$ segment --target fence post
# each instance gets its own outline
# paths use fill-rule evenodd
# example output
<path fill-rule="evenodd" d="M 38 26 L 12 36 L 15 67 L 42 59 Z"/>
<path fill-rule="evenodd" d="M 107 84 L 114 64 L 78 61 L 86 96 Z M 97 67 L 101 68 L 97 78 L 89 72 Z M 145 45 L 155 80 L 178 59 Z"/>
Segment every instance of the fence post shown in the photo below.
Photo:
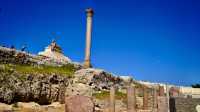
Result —
<path fill-rule="evenodd" d="M 169 92 L 169 88 L 167 84 L 166 85 L 166 91 L 167 103 L 167 112 L 170 112 L 169 99 L 170 101 Z"/>
<path fill-rule="evenodd" d="M 157 98 L 158 96 L 156 88 L 154 88 L 153 91 L 153 100 L 154 98 L 153 102 L 154 100 L 153 104 L 153 108 L 155 112 L 157 112 L 158 108 L 158 99 Z"/>
<path fill-rule="evenodd" d="M 135 88 L 130 86 L 130 87 L 127 88 L 127 112 L 136 112 L 136 107 L 135 109 L 136 105 L 136 101 L 135 92 Z"/>
<path fill-rule="evenodd" d="M 113 87 L 111 87 L 110 92 L 110 99 L 109 112 L 115 112 L 115 88 Z"/>
<path fill-rule="evenodd" d="M 58 99 L 59 97 L 59 102 L 62 104 L 66 103 L 65 102 L 65 93 L 66 89 L 64 85 L 61 85 L 60 88 L 59 92 L 59 96 Z"/>
<path fill-rule="evenodd" d="M 163 86 L 159 86 L 159 96 L 165 96 L 164 89 L 164 87 Z"/>
<path fill-rule="evenodd" d="M 148 109 L 148 92 L 146 87 L 144 87 L 143 90 L 143 96 L 144 94 L 143 99 L 143 109 L 146 110 Z"/>

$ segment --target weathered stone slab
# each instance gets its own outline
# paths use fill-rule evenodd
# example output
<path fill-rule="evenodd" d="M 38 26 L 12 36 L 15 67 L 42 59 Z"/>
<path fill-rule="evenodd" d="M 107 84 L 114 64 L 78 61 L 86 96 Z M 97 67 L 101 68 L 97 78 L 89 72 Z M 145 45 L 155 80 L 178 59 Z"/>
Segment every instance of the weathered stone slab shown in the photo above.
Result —
<path fill-rule="evenodd" d="M 95 108 L 93 101 L 92 102 L 91 98 L 84 96 L 77 95 L 75 96 L 67 97 L 65 100 L 65 112 L 94 112 L 94 106 Z"/>
<path fill-rule="evenodd" d="M 168 101 L 167 97 L 162 97 L 161 96 L 157 97 L 158 99 L 158 112 L 168 112 Z"/>
<path fill-rule="evenodd" d="M 137 110 L 137 112 L 153 112 L 155 111 L 149 110 Z"/>
<path fill-rule="evenodd" d="M 3 103 L 0 103 L 0 112 L 5 112 L 3 111 L 7 112 L 11 112 L 12 111 L 12 107 L 13 106 L 9 105 Z"/>
<path fill-rule="evenodd" d="M 196 98 L 171 98 L 170 101 L 170 112 L 197 112 L 197 107 L 200 103 L 200 99 Z"/>
<path fill-rule="evenodd" d="M 197 105 L 196 107 L 196 111 L 199 112 L 200 112 L 200 105 Z"/>
<path fill-rule="evenodd" d="M 163 86 L 159 86 L 159 96 L 165 96 L 164 87 Z"/>

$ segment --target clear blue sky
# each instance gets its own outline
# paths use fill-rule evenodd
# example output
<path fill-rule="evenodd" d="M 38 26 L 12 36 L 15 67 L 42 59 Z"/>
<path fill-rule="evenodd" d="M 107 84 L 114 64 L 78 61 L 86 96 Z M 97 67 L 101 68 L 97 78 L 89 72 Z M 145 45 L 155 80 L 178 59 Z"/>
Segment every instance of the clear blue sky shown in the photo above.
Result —
<path fill-rule="evenodd" d="M 51 32 L 55 32 L 60 37 L 57 41 L 59 45 L 63 48 L 65 55 L 69 56 L 73 61 L 83 62 L 84 57 L 85 37 L 85 8 L 90 7 L 94 8 L 95 12 L 94 19 L 92 49 L 92 62 L 94 67 L 101 68 L 117 74 L 130 75 L 139 80 L 146 80 L 150 81 L 171 83 L 181 85 L 189 85 L 195 83 L 200 83 L 200 4 L 200 0 L 0 0 L 0 44 L 9 45 L 7 46 L 14 45 L 18 48 L 24 44 L 27 44 L 30 52 L 35 54 L 44 49 L 44 47 L 48 45 L 52 39 Z"/>

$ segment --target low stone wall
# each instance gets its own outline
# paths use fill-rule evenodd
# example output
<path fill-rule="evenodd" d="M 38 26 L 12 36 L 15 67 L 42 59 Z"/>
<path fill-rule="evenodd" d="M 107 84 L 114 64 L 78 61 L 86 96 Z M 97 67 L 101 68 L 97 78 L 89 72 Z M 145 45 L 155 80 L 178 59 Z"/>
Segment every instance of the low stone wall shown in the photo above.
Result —
<path fill-rule="evenodd" d="M 197 99 L 191 98 L 171 98 L 170 101 L 170 112 L 197 112 L 196 107 L 198 105 L 200 105 L 200 99 L 195 98 Z"/>
<path fill-rule="evenodd" d="M 10 105 L 2 103 L 0 103 L 0 112 L 65 112 L 65 105 L 63 104 L 58 103 L 60 102 L 55 102 L 49 105 L 40 105 L 36 103 L 32 102 L 26 102 L 28 103 L 23 102 L 20 102 Z"/>

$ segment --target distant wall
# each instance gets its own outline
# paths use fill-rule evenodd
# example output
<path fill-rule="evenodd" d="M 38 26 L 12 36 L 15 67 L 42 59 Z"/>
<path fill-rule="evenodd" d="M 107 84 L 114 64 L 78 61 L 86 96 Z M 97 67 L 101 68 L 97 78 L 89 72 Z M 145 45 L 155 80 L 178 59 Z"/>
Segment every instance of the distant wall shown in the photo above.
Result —
<path fill-rule="evenodd" d="M 200 99 L 194 98 L 171 98 L 170 101 L 170 112 L 197 112 L 196 110 L 196 106 L 199 105 L 200 105 Z"/>
<path fill-rule="evenodd" d="M 200 96 L 200 89 L 199 88 L 185 87 L 180 87 L 180 91 L 182 94 L 191 95 L 195 95 L 198 96 L 196 95 Z"/>

